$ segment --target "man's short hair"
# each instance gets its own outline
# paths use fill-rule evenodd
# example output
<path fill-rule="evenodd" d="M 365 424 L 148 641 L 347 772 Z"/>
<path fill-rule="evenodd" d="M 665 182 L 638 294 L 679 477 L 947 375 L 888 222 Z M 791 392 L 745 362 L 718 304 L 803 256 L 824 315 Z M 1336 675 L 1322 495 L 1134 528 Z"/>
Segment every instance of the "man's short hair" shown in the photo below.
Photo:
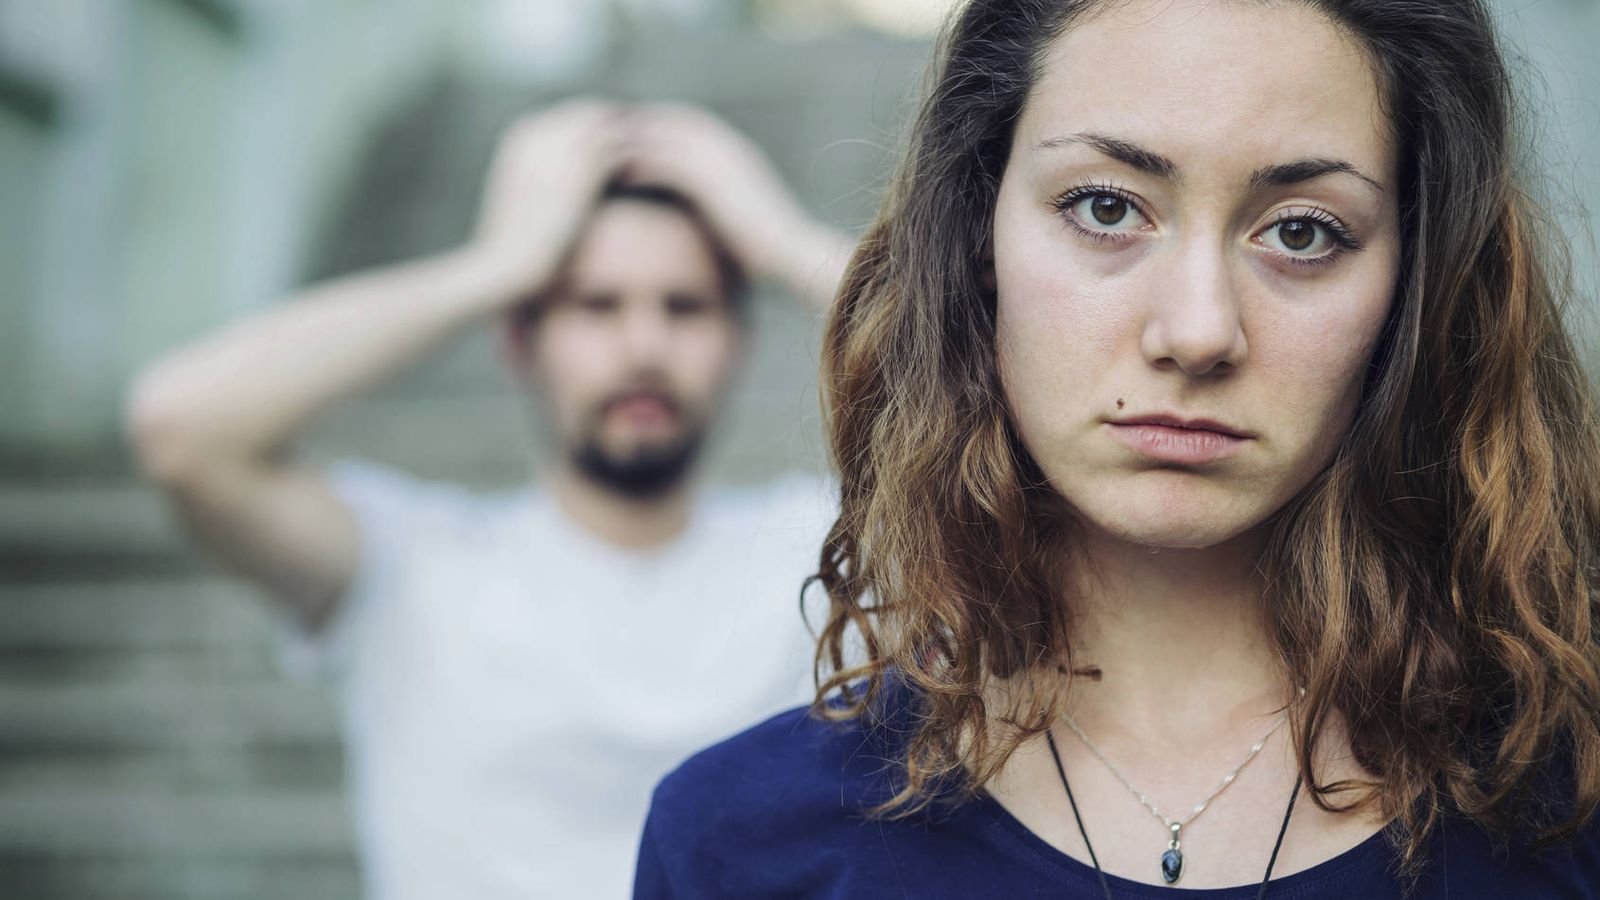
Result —
<path fill-rule="evenodd" d="M 712 224 L 700 208 L 687 194 L 666 185 L 629 183 L 615 180 L 606 185 L 597 198 L 593 208 L 595 212 L 612 202 L 636 202 L 668 208 L 685 217 L 704 241 L 716 268 L 724 302 L 730 315 L 742 325 L 746 322 L 748 315 L 749 274 L 726 239 Z M 546 298 L 536 294 L 518 308 L 515 314 L 517 327 L 529 327 L 536 324 Z M 564 273 L 550 289 L 558 290 Z M 563 262 L 563 270 L 570 263 L 570 259 Z"/>

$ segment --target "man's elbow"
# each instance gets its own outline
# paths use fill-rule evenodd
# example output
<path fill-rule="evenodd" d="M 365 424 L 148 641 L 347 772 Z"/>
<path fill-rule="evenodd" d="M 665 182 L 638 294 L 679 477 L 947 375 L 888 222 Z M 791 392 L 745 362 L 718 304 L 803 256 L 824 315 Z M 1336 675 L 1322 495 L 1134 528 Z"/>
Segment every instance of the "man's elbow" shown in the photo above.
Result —
<path fill-rule="evenodd" d="M 178 490 L 202 478 L 208 462 L 197 428 L 188 413 L 156 375 L 147 370 L 132 381 L 125 395 L 121 410 L 123 432 L 139 471 L 146 478 L 164 489 Z"/>

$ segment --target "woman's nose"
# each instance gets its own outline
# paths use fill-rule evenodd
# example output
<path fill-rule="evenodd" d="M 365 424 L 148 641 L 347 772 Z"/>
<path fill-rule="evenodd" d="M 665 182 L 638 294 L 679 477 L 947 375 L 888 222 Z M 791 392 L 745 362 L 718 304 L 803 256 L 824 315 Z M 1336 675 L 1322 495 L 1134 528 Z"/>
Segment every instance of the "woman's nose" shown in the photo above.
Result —
<path fill-rule="evenodd" d="M 1141 350 L 1149 363 L 1160 368 L 1175 368 L 1193 376 L 1213 375 L 1242 365 L 1248 351 L 1240 301 L 1226 257 L 1215 247 L 1192 246 L 1185 249 L 1164 274 L 1152 301 L 1141 339 Z"/>

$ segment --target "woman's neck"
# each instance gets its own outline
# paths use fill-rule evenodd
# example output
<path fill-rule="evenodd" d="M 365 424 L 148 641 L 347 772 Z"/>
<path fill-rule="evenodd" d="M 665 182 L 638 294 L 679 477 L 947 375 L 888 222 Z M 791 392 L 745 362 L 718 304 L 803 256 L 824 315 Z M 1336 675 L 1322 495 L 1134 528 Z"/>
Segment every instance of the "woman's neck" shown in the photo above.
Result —
<path fill-rule="evenodd" d="M 1145 740 L 1180 743 L 1235 729 L 1284 705 L 1291 696 L 1281 662 L 1269 639 L 1261 605 L 1262 586 L 1258 566 L 1260 538 L 1249 534 L 1222 546 L 1198 550 L 1153 550 L 1099 535 L 1078 543 L 1088 561 L 1069 594 L 1074 669 L 1093 674 L 1074 678 L 1067 711 L 1086 728 L 1122 731 Z"/>

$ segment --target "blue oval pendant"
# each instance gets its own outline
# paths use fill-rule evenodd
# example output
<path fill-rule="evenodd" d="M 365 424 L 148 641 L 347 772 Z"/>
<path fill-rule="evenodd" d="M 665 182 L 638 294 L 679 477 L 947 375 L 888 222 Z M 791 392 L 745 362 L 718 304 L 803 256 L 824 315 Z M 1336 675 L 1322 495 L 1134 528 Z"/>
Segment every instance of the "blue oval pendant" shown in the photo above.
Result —
<path fill-rule="evenodd" d="M 1175 884 L 1181 876 L 1183 867 L 1183 856 L 1180 850 L 1174 849 L 1169 849 L 1161 856 L 1161 869 L 1163 880 L 1168 884 Z"/>

